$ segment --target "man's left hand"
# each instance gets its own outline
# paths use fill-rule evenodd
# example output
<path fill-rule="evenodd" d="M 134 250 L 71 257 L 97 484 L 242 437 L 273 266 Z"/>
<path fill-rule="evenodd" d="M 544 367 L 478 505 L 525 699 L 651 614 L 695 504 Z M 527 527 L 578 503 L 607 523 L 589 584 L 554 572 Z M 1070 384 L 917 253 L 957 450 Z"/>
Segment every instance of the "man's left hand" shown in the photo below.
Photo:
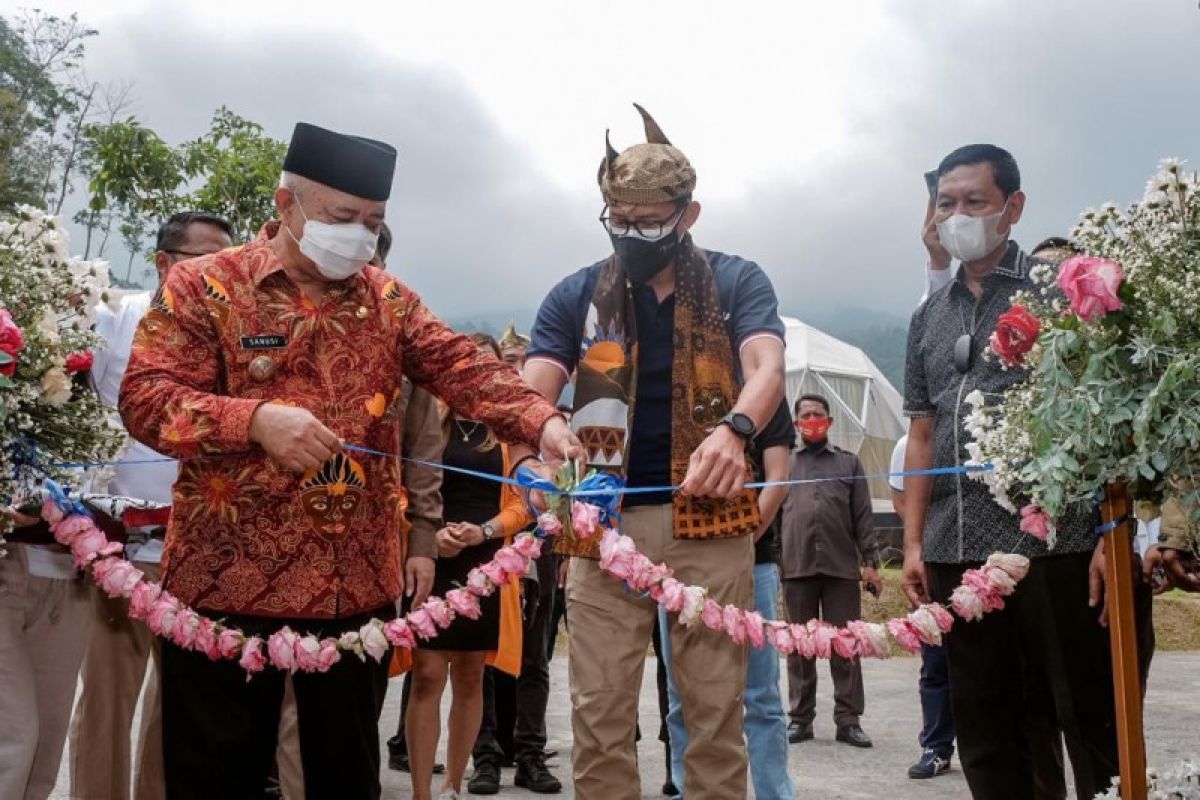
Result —
<path fill-rule="evenodd" d="M 722 424 L 717 426 L 694 451 L 689 460 L 689 468 L 680 490 L 687 495 L 727 499 L 733 497 L 743 490 L 746 476 L 745 441 L 727 425 Z"/>
<path fill-rule="evenodd" d="M 412 598 L 411 607 L 416 608 L 423 604 L 430 595 L 433 585 L 436 564 L 434 559 L 421 556 L 410 556 L 406 561 L 404 573 L 405 593 Z"/>
<path fill-rule="evenodd" d="M 865 587 L 873 587 L 873 595 L 877 598 L 881 597 L 883 589 L 883 581 L 876 568 L 871 566 L 863 568 L 862 575 L 862 582 Z"/>

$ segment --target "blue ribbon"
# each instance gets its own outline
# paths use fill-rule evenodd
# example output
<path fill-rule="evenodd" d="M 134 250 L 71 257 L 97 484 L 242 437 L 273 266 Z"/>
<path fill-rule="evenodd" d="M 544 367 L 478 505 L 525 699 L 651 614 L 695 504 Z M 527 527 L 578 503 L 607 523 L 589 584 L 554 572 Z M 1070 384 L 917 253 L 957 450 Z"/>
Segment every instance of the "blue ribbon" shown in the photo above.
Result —
<path fill-rule="evenodd" d="M 1125 515 L 1125 516 L 1112 520 L 1097 527 L 1095 530 L 1096 536 L 1102 536 L 1113 531 L 1124 523 L 1133 521 L 1132 515 Z"/>
<path fill-rule="evenodd" d="M 80 514 L 91 517 L 91 513 L 79 500 L 71 497 L 69 492 L 52 479 L 44 479 L 43 485 L 52 501 L 64 515 Z"/>
<path fill-rule="evenodd" d="M 585 478 L 573 490 L 565 491 L 527 466 L 519 468 L 515 478 L 405 456 L 352 444 L 343 444 L 344 450 L 373 456 L 396 459 L 412 464 L 449 471 L 512 486 L 554 494 L 563 494 L 593 502 L 607 511 L 614 508 L 615 497 L 622 495 L 652 493 L 668 493 L 680 491 L 679 485 L 631 487 L 624 486 L 621 478 L 612 474 L 599 472 Z M 885 479 L 893 477 L 910 477 L 967 474 L 993 470 L 992 464 L 978 465 L 941 467 L 919 470 L 803 479 L 751 482 L 745 484 L 745 488 L 750 489 L 813 484 L 835 481 Z M 47 468 L 78 469 L 135 464 L 164 463 L 176 460 L 164 457 L 156 459 L 141 459 L 87 462 L 61 462 L 50 464 Z M 193 457 L 184 460 L 205 460 L 232 457 L 219 454 Z"/>

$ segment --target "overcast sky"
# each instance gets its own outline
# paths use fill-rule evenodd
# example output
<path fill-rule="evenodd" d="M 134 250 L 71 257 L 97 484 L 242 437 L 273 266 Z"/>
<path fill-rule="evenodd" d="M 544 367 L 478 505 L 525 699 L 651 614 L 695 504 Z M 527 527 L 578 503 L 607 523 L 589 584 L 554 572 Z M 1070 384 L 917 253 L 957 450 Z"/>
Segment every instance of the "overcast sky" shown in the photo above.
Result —
<path fill-rule="evenodd" d="M 924 254 L 917 235 L 927 199 L 921 175 L 959 144 L 987 140 L 1011 149 L 1021 166 L 1029 202 L 1015 237 L 1026 245 L 1067 230 L 1086 206 L 1135 199 L 1161 156 L 1200 160 L 1200 11 L 1195 0 L 1003 0 L 807 2 L 521 2 L 370 3 L 137 0 L 40 0 L 37 5 L 59 14 L 75 11 L 101 34 L 88 42 L 87 64 L 92 79 L 133 81 L 138 117 L 174 143 L 200 134 L 219 104 L 262 123 L 270 134 L 286 140 L 298 119 L 388 141 L 401 151 L 388 217 L 399 239 L 391 264 L 443 316 L 489 315 L 534 307 L 557 278 L 606 254 L 608 242 L 596 220 L 601 206 L 595 179 L 607 126 L 618 149 L 642 139 L 632 100 L 643 103 L 696 166 L 704 211 L 695 231 L 699 244 L 759 261 L 774 281 L 785 313 L 844 305 L 907 313 L 920 292 Z"/>

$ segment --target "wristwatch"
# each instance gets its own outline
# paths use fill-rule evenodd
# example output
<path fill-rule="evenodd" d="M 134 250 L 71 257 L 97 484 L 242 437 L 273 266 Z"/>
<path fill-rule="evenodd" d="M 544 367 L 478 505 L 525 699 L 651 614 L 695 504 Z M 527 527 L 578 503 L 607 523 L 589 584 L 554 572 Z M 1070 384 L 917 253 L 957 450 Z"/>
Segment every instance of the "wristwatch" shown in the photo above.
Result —
<path fill-rule="evenodd" d="M 481 525 L 481 529 L 484 537 L 484 541 L 490 541 L 496 536 L 497 532 L 496 526 L 489 520 Z"/>
<path fill-rule="evenodd" d="M 738 412 L 730 412 L 721 420 L 720 424 L 728 425 L 738 436 L 747 441 L 753 438 L 757 432 L 755 423 L 748 415 Z"/>

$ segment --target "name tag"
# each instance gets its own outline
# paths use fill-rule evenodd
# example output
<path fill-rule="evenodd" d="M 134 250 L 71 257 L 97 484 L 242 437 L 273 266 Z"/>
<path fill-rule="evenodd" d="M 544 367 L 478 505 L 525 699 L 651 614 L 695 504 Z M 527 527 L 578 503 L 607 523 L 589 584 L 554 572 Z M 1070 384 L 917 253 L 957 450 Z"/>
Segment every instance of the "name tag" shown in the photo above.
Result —
<path fill-rule="evenodd" d="M 240 344 L 243 349 L 281 349 L 286 347 L 287 339 L 285 335 L 271 334 L 262 334 L 264 335 L 245 336 L 241 337 Z"/>

